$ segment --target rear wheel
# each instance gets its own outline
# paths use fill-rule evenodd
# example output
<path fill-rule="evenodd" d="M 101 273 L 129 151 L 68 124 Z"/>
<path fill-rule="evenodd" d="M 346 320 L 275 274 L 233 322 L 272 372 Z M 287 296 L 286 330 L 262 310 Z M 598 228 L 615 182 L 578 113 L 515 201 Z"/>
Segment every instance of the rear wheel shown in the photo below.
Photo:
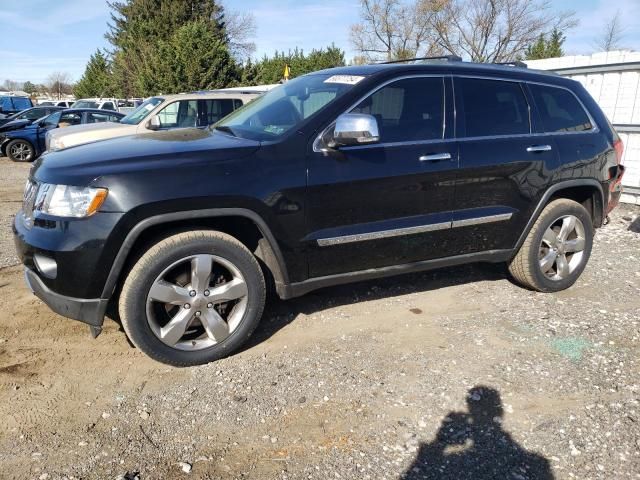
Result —
<path fill-rule="evenodd" d="M 29 162 L 35 160 L 35 151 L 31 143 L 25 140 L 20 139 L 16 139 L 9 142 L 6 148 L 6 152 L 8 157 L 13 161 L 18 162 Z"/>
<path fill-rule="evenodd" d="M 228 355 L 242 345 L 255 329 L 261 317 L 265 300 L 265 282 L 260 266 L 253 255 L 239 242 L 231 236 L 219 232 L 195 231 L 175 235 L 160 242 L 146 252 L 134 266 L 125 280 L 119 302 L 119 311 L 123 326 L 131 341 L 146 354 L 161 362 L 177 366 L 187 366 L 207 363 Z"/>
<path fill-rule="evenodd" d="M 585 268 L 591 253 L 594 231 L 590 215 L 582 205 L 569 199 L 556 199 L 545 207 L 516 256 L 509 265 L 509 270 L 516 281 L 525 287 L 544 292 L 551 292 L 565 289 L 574 284 Z"/>

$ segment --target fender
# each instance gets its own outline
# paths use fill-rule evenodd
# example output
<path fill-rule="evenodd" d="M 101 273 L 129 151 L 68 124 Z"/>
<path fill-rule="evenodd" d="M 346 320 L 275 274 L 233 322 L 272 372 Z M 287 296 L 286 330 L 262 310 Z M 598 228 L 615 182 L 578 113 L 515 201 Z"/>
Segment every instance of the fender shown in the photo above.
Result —
<path fill-rule="evenodd" d="M 101 299 L 109 299 L 115 290 L 116 284 L 128 256 L 135 242 L 143 231 L 152 226 L 173 221 L 186 220 L 202 218 L 224 217 L 237 216 L 246 218 L 254 222 L 263 236 L 269 244 L 275 256 L 279 268 L 273 272 L 276 286 L 288 284 L 288 276 L 283 257 L 278 244 L 270 229 L 261 217 L 254 211 L 242 208 L 215 208 L 213 209 L 191 210 L 161 214 L 146 218 L 134 226 L 127 235 L 114 260 L 101 295 Z"/>
<path fill-rule="evenodd" d="M 563 189 L 581 186 L 595 187 L 599 191 L 601 204 L 604 212 L 604 195 L 602 185 L 596 179 L 576 179 L 572 180 L 567 180 L 554 184 L 546 190 L 544 194 L 538 203 L 532 215 L 520 236 L 514 248 L 514 254 L 519 250 L 539 216 L 553 194 Z"/>

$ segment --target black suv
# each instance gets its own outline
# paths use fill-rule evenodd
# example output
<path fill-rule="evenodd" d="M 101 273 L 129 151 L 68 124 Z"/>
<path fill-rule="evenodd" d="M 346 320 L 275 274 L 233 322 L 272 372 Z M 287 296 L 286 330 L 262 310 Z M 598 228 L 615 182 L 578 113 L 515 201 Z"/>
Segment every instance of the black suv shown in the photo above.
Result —
<path fill-rule="evenodd" d="M 206 130 L 183 129 L 98 142 L 44 155 L 33 167 L 13 230 L 30 288 L 57 313 L 89 324 L 94 335 L 99 333 L 107 310 L 117 312 L 130 341 L 156 360 L 178 366 L 201 364 L 229 354 L 246 341 L 260 320 L 270 285 L 283 300 L 326 286 L 471 262 L 506 262 L 517 283 L 545 293 L 569 288 L 581 274 L 590 256 L 595 228 L 601 227 L 621 194 L 621 141 L 598 106 L 581 85 L 572 80 L 522 67 L 450 62 L 356 66 L 327 70 L 299 77 L 263 95 Z"/>

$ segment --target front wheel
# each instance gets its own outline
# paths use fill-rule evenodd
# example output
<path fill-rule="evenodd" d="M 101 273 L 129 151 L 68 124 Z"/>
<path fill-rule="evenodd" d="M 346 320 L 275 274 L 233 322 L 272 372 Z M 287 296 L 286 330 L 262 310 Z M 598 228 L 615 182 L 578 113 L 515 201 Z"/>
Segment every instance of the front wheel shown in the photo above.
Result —
<path fill-rule="evenodd" d="M 35 160 L 35 152 L 34 148 L 31 143 L 25 140 L 20 139 L 16 139 L 9 142 L 6 148 L 7 155 L 12 161 L 17 162 L 29 162 Z"/>
<path fill-rule="evenodd" d="M 119 312 L 126 334 L 137 347 L 155 360 L 175 366 L 189 366 L 207 363 L 229 355 L 245 342 L 259 322 L 264 308 L 266 287 L 261 268 L 253 254 L 241 243 L 227 234 L 211 231 L 193 231 L 175 235 L 161 241 L 144 253 L 133 267 L 125 280 L 119 302 Z"/>
<path fill-rule="evenodd" d="M 543 292 L 551 292 L 563 290 L 574 284 L 584 270 L 591 254 L 594 232 L 591 216 L 581 204 L 568 199 L 557 199 L 548 204 L 543 210 L 514 259 L 510 262 L 509 270 L 516 281 L 527 288 Z"/>

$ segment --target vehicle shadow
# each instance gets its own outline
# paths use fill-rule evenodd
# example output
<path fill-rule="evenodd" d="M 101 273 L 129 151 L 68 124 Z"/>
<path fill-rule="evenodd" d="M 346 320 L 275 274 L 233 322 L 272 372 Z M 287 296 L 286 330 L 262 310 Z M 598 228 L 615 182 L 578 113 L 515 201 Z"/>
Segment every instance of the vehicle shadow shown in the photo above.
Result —
<path fill-rule="evenodd" d="M 442 288 L 485 280 L 494 281 L 510 278 L 504 264 L 478 263 L 423 272 L 408 274 L 325 288 L 311 292 L 303 296 L 285 301 L 279 300 L 275 294 L 269 299 L 259 326 L 240 351 L 249 349 L 267 340 L 273 335 L 293 321 L 301 314 L 308 315 L 335 307 L 420 292 L 434 291 Z"/>
<path fill-rule="evenodd" d="M 434 440 L 421 446 L 414 462 L 401 477 L 402 480 L 419 480 L 472 479 L 477 480 L 494 479 L 549 480 L 554 478 L 549 461 L 542 456 L 528 451 L 518 444 L 502 427 L 504 411 L 499 392 L 491 387 L 483 386 L 475 386 L 468 391 L 466 399 L 468 412 L 452 411 L 444 418 Z"/>
<path fill-rule="evenodd" d="M 628 230 L 633 232 L 636 233 L 640 233 L 640 216 L 639 216 L 629 225 Z"/>

